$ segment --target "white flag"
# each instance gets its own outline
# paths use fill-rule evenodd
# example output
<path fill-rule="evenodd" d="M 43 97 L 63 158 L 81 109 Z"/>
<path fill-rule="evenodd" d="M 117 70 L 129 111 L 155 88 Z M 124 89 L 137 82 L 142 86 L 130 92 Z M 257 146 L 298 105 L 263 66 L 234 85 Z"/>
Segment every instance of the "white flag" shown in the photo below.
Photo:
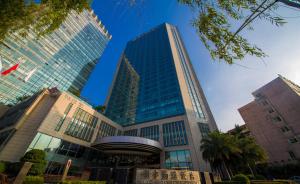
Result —
<path fill-rule="evenodd" d="M 25 77 L 24 81 L 27 82 L 31 77 L 33 75 L 37 68 L 34 68 L 33 70 L 29 72 L 27 76 Z"/>

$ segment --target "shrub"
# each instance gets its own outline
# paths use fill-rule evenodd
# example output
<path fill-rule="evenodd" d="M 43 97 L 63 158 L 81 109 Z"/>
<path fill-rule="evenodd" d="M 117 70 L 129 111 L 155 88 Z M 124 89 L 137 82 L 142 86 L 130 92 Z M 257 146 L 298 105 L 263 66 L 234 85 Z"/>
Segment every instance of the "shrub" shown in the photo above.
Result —
<path fill-rule="evenodd" d="M 6 164 L 4 162 L 0 162 L 0 173 L 4 173 L 6 169 Z"/>
<path fill-rule="evenodd" d="M 25 154 L 21 159 L 22 162 L 32 162 L 33 164 L 31 168 L 28 173 L 28 175 L 36 176 L 40 176 L 43 175 L 45 169 L 46 163 L 45 159 L 46 155 L 44 151 L 42 150 L 34 149 L 30 151 L 25 153 Z"/>
<path fill-rule="evenodd" d="M 232 177 L 232 181 L 238 182 L 242 184 L 250 184 L 250 180 L 249 179 L 246 175 L 242 174 L 237 174 L 239 175 L 234 175 L 236 176 Z"/>
<path fill-rule="evenodd" d="M 26 176 L 24 182 L 23 180 L 23 184 L 43 184 L 44 182 L 44 178 L 39 176 Z"/>

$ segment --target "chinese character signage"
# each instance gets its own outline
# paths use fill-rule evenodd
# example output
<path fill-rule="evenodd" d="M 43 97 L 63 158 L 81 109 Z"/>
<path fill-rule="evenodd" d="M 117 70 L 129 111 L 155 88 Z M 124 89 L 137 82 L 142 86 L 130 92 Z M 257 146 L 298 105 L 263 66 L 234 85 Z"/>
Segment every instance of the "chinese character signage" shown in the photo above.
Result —
<path fill-rule="evenodd" d="M 178 170 L 158 169 L 137 169 L 136 172 L 136 184 L 200 184 L 200 179 L 199 172 L 195 171 L 183 170 Z"/>

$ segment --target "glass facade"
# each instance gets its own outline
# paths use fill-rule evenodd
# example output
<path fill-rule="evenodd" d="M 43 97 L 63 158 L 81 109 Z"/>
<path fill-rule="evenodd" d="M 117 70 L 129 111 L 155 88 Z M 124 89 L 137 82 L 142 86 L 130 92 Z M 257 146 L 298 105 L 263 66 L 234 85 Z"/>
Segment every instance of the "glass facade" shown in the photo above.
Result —
<path fill-rule="evenodd" d="M 136 123 L 141 123 L 154 120 L 183 114 L 185 113 L 180 90 L 169 39 L 167 32 L 166 23 L 152 30 L 127 43 L 116 78 L 107 106 L 106 115 L 118 123 L 125 125 Z M 120 98 L 120 92 L 117 92 L 118 89 L 125 89 L 121 93 L 132 95 L 132 98 L 136 99 L 131 106 L 117 99 Z M 133 86 L 131 82 L 120 82 L 134 75 L 137 75 L 138 80 L 135 81 Z M 124 74 L 125 63 L 128 62 L 134 71 L 128 74 Z M 127 117 L 126 113 L 135 113 Z M 128 85 L 125 87 L 121 85 Z"/>
<path fill-rule="evenodd" d="M 134 129 L 130 130 L 124 131 L 123 135 L 126 136 L 138 136 L 138 130 L 137 129 Z"/>
<path fill-rule="evenodd" d="M 60 129 L 62 126 L 66 118 L 66 117 L 70 111 L 73 105 L 71 102 L 70 105 L 69 103 L 64 113 L 63 118 L 62 116 L 58 123 L 56 127 L 55 126 L 55 131 L 60 131 Z"/>
<path fill-rule="evenodd" d="M 48 174 L 62 174 L 63 168 L 63 167 L 68 159 L 72 159 L 72 167 L 76 168 L 80 168 L 82 169 L 86 162 L 88 154 L 89 149 L 85 147 L 56 138 L 42 133 L 37 133 L 37 134 L 29 146 L 27 151 L 30 151 L 32 149 L 38 149 L 43 150 L 47 153 L 46 155 L 46 159 L 48 162 L 48 166 L 46 170 L 47 175 Z"/>
<path fill-rule="evenodd" d="M 136 116 L 136 108 L 137 104 L 139 80 L 139 76 L 124 55 L 122 57 L 122 61 L 119 67 L 117 78 L 113 87 L 111 97 L 108 104 L 108 108 L 106 110 L 106 115 L 115 121 L 122 125 L 134 124 Z"/>
<path fill-rule="evenodd" d="M 98 138 L 109 136 L 114 136 L 116 131 L 116 128 L 108 124 L 103 121 L 102 121 L 100 125 L 98 134 Z"/>
<path fill-rule="evenodd" d="M 168 169 L 193 169 L 191 157 L 190 151 L 188 150 L 177 150 L 175 151 L 166 151 L 165 154 L 165 167 Z"/>
<path fill-rule="evenodd" d="M 16 33 L 10 34 L 3 42 L 0 46 L 0 56 L 3 67 L 3 71 L 8 69 L 18 64 L 17 69 L 6 76 L 0 76 L 0 102 L 7 104 L 13 104 L 17 102 L 16 99 L 23 96 L 30 96 L 43 88 L 48 88 L 56 87 L 60 90 L 64 91 L 68 90 L 72 92 L 80 92 L 87 80 L 96 63 L 102 54 L 107 44 L 111 37 L 97 18 L 91 11 L 86 10 L 79 14 L 73 11 L 69 15 L 60 27 L 51 34 L 41 38 L 37 39 L 36 35 L 30 30 L 27 37 L 23 37 Z"/>
<path fill-rule="evenodd" d="M 200 131 L 202 135 L 202 137 L 207 137 L 210 132 L 211 132 L 208 124 L 206 123 L 200 123 L 199 121 L 198 126 Z"/>
<path fill-rule="evenodd" d="M 155 125 L 153 126 L 141 128 L 140 137 L 143 137 L 154 140 L 159 141 L 159 126 L 157 125 Z"/>
<path fill-rule="evenodd" d="M 187 145 L 188 143 L 184 121 L 176 121 L 178 122 L 174 122 L 163 124 L 163 138 L 164 146 L 166 147 L 183 145 Z"/>
<path fill-rule="evenodd" d="M 183 68 L 185 80 L 188 88 L 188 92 L 191 99 L 191 100 L 196 117 L 200 118 L 204 118 L 204 113 L 203 113 L 200 101 L 201 97 L 196 93 L 196 86 L 197 86 L 193 80 L 192 79 L 191 69 L 187 68 L 189 67 L 187 61 L 185 54 L 184 56 L 184 51 L 183 44 L 179 35 L 179 33 L 175 27 L 173 26 L 171 26 L 172 33 L 175 41 L 176 48 L 179 54 L 180 58 L 180 63 L 182 68 Z"/>
<path fill-rule="evenodd" d="M 73 116 L 72 120 L 69 124 L 65 132 L 65 134 L 78 138 L 85 141 L 91 141 L 91 139 L 94 133 L 98 119 L 80 108 L 77 108 L 77 109 L 74 115 Z"/>

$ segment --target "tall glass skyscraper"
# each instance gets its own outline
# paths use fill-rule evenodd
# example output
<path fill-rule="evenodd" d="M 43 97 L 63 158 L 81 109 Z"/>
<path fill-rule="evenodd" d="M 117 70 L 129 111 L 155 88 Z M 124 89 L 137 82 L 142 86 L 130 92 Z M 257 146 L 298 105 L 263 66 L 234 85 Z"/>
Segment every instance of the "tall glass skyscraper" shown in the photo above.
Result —
<path fill-rule="evenodd" d="M 119 62 L 118 67 L 106 104 L 107 108 L 105 114 L 114 121 L 125 127 L 124 135 L 147 137 L 154 140 L 158 140 L 164 147 L 164 151 L 161 156 L 163 164 L 165 168 L 179 168 L 198 169 L 204 171 L 209 170 L 207 163 L 203 162 L 200 146 L 201 139 L 206 136 L 209 132 L 217 129 L 217 127 L 189 58 L 177 28 L 169 24 L 163 24 L 143 34 L 128 42 Z"/>
<path fill-rule="evenodd" d="M 37 39 L 33 32 L 29 32 L 27 36 L 23 37 L 16 33 L 9 35 L 0 46 L 0 56 L 2 68 L 0 79 L 0 102 L 7 104 L 16 103 L 16 98 L 31 95 L 43 88 L 52 87 L 56 87 L 63 91 L 80 92 L 85 84 L 90 74 L 96 63 L 102 54 L 111 37 L 111 36 L 97 17 L 92 11 L 85 10 L 79 14 L 74 11 L 72 11 L 62 25 L 52 33 L 42 38 Z M 9 74 L 4 72 L 14 67 Z"/>

